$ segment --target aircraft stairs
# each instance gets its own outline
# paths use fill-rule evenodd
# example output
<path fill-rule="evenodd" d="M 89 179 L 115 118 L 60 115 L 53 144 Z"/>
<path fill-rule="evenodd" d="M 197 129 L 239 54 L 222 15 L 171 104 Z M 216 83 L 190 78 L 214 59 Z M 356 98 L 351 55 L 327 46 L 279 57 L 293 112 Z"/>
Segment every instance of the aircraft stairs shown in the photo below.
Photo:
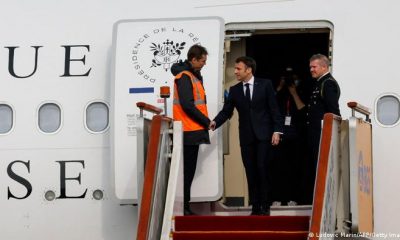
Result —
<path fill-rule="evenodd" d="M 319 158 L 313 205 L 311 206 L 272 207 L 270 216 L 249 216 L 250 208 L 226 208 L 217 202 L 211 203 L 198 203 L 192 204 L 192 210 L 201 215 L 183 216 L 182 126 L 180 122 L 174 122 L 169 118 L 162 115 L 155 114 L 151 122 L 151 131 L 148 143 L 142 195 L 139 205 L 140 209 L 137 233 L 137 240 L 153 239 L 194 240 L 221 240 L 225 239 L 234 240 L 254 240 L 263 239 L 267 240 L 334 239 L 338 239 L 336 233 L 360 231 L 360 225 L 356 231 L 351 224 L 351 217 L 349 206 L 350 199 L 349 180 L 344 177 L 349 173 L 342 166 L 348 164 L 343 156 L 349 156 L 349 149 L 342 150 L 343 145 L 348 145 L 348 136 L 344 137 L 349 131 L 342 131 L 340 126 L 346 123 L 334 114 L 325 114 L 324 119 Z M 160 113 L 155 107 L 142 103 L 138 103 L 139 107 L 155 113 Z M 353 104 L 352 110 L 363 107 L 358 104 Z"/>
<path fill-rule="evenodd" d="M 206 239 L 210 240 L 215 239 L 225 239 L 236 240 L 252 239 L 256 240 L 261 239 L 277 239 L 296 240 L 307 239 L 309 224 L 309 216 L 175 216 L 174 223 L 174 230 L 171 237 L 175 240 L 195 240 Z"/>
<path fill-rule="evenodd" d="M 251 207 L 228 207 L 217 201 L 209 203 L 191 203 L 191 209 L 198 215 L 192 216 L 175 216 L 172 222 L 173 230 L 171 235 L 173 239 L 206 239 L 210 240 L 215 239 L 256 239 L 306 239 L 308 234 L 311 206 L 272 206 L 270 216 L 250 216 L 251 211 Z"/>

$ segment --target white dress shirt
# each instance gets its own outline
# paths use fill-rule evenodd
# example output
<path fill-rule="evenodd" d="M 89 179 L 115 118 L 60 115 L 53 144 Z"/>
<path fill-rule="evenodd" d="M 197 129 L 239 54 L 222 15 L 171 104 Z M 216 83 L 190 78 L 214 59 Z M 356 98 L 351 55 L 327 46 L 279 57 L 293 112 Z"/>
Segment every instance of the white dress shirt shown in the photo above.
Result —
<path fill-rule="evenodd" d="M 248 83 L 249 83 L 250 94 L 250 98 L 251 100 L 253 95 L 254 81 L 254 76 L 252 76 L 251 79 L 246 82 L 243 81 L 243 89 L 245 97 L 246 95 L 246 88 L 245 84 Z"/>

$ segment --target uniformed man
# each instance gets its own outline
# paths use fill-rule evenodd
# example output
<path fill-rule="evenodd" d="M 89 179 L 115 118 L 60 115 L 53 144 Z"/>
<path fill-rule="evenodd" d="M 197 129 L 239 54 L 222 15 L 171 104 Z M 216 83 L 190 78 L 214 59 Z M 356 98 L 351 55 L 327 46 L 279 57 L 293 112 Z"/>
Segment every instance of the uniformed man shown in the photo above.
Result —
<path fill-rule="evenodd" d="M 331 113 L 340 116 L 339 103 L 338 103 L 340 95 L 340 87 L 336 81 L 330 73 L 329 68 L 330 63 L 328 58 L 324 55 L 320 54 L 315 54 L 310 59 L 310 71 L 312 78 L 316 80 L 314 87 L 309 100 L 307 112 L 307 125 L 309 162 L 307 167 L 310 172 L 306 175 L 310 176 L 309 190 L 306 190 L 308 198 L 306 201 L 311 204 L 314 186 L 319 149 L 323 117 L 325 113 Z"/>

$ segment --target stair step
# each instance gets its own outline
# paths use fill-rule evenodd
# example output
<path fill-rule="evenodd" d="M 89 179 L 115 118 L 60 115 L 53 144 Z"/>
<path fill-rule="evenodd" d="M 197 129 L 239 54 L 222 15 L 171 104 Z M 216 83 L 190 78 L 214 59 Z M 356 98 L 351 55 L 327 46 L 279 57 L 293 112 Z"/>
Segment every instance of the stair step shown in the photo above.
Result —
<path fill-rule="evenodd" d="M 309 216 L 175 216 L 175 232 L 184 231 L 287 231 L 308 231 L 309 225 Z"/>
<path fill-rule="evenodd" d="M 299 205 L 295 206 L 271 206 L 270 211 L 270 216 L 311 216 L 312 212 L 312 206 L 310 205 Z"/>
<path fill-rule="evenodd" d="M 308 235 L 308 231 L 290 231 L 292 232 L 284 231 L 185 231 L 181 232 L 174 232 L 172 236 L 174 240 L 227 240 L 287 240 L 306 240 Z"/>

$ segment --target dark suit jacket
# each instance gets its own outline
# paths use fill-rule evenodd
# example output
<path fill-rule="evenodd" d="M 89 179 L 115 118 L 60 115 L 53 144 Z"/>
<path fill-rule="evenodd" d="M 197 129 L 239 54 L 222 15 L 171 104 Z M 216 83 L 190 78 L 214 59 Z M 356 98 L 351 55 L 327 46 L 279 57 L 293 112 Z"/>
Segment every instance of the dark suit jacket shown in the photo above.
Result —
<path fill-rule="evenodd" d="M 307 124 L 319 132 L 321 129 L 321 121 L 325 113 L 332 113 L 336 115 L 340 116 L 339 102 L 340 92 L 340 88 L 338 84 L 335 80 L 330 73 L 329 73 L 316 82 L 315 81 L 314 89 L 310 97 L 308 108 L 308 115 Z"/>
<path fill-rule="evenodd" d="M 216 128 L 223 124 L 226 120 L 232 116 L 234 108 L 236 108 L 239 114 L 239 129 L 240 145 L 246 145 L 251 144 L 255 138 L 260 141 L 269 140 L 271 139 L 273 132 L 282 132 L 282 127 L 283 121 L 277 105 L 275 93 L 270 80 L 258 78 L 255 77 L 254 82 L 252 98 L 250 106 L 248 105 L 244 94 L 243 85 L 242 81 L 231 87 L 229 93 L 228 97 L 225 102 L 223 108 L 214 119 L 216 123 Z"/>

